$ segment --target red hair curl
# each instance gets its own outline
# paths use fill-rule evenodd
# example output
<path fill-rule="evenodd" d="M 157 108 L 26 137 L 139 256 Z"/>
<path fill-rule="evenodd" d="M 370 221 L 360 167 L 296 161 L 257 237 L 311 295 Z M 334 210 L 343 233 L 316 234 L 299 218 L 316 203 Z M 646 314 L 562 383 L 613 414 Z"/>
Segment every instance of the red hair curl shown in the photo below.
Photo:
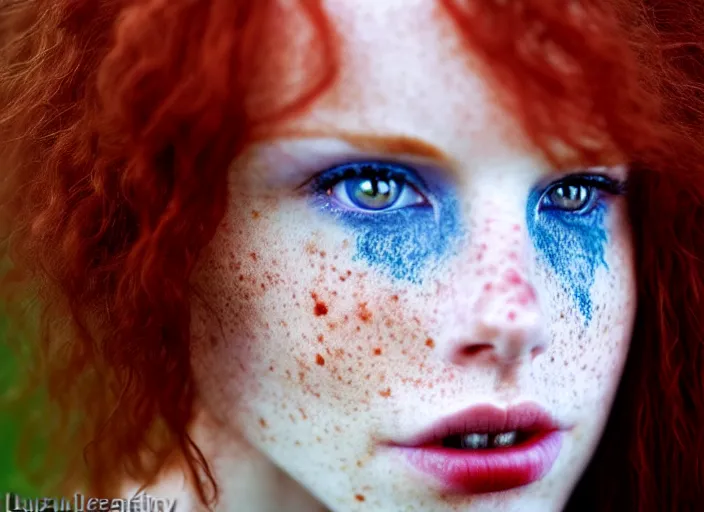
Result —
<path fill-rule="evenodd" d="M 61 417 L 37 426 L 44 431 L 55 428 L 54 446 L 86 456 L 72 461 L 68 487 L 81 485 L 105 497 L 115 492 L 124 475 L 149 483 L 174 452 L 182 454 L 191 469 L 202 502 L 214 502 L 217 496 L 206 459 L 188 436 L 195 394 L 189 368 L 190 276 L 202 248 L 210 241 L 225 212 L 227 171 L 233 159 L 249 142 L 255 128 L 301 111 L 332 84 L 337 76 L 337 37 L 318 0 L 298 2 L 318 37 L 311 46 L 311 62 L 322 62 L 292 101 L 273 106 L 257 99 L 257 86 L 267 73 L 265 49 L 277 45 L 277 0 L 0 0 L 0 257 L 11 264 L 0 267 L 0 293 L 13 323 L 8 339 L 20 347 L 31 383 L 47 387 Z M 692 509 L 704 499 L 704 191 L 704 7 L 687 0 L 629 0 L 566 2 L 559 0 L 466 1 L 442 0 L 470 50 L 480 57 L 501 101 L 511 108 L 535 144 L 556 161 L 555 142 L 574 149 L 581 162 L 598 162 L 605 142 L 634 163 L 628 193 L 636 251 L 638 309 L 630 354 L 610 421 L 596 454 L 567 509 L 656 511 Z M 39 317 L 39 329 L 21 331 Z"/>

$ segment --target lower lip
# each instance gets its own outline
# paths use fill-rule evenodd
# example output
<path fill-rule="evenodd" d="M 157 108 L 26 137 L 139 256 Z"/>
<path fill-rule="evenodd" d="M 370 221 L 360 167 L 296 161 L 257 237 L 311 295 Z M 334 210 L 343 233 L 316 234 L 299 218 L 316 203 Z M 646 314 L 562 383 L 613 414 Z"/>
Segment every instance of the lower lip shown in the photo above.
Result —
<path fill-rule="evenodd" d="M 439 447 L 398 447 L 411 465 L 417 469 L 438 479 L 451 491 L 477 494 L 503 491 L 529 484 L 539 480 L 549 472 L 558 456 L 562 445 L 563 431 L 552 431 L 540 435 L 521 446 L 483 450 L 462 450 Z"/>

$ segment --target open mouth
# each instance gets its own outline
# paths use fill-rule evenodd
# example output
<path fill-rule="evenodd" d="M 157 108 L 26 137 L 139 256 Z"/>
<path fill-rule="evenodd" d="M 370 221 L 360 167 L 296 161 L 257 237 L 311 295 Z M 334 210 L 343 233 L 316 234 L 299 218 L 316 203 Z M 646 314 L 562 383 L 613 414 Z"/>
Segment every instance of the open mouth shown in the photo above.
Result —
<path fill-rule="evenodd" d="M 524 404 L 507 410 L 502 410 L 486 405 L 471 408 L 439 422 L 416 437 L 405 442 L 392 445 L 395 451 L 402 454 L 414 468 L 433 477 L 447 491 L 476 494 L 502 491 L 530 484 L 541 479 L 549 472 L 559 455 L 566 427 L 557 423 L 545 412 L 534 404 Z"/>

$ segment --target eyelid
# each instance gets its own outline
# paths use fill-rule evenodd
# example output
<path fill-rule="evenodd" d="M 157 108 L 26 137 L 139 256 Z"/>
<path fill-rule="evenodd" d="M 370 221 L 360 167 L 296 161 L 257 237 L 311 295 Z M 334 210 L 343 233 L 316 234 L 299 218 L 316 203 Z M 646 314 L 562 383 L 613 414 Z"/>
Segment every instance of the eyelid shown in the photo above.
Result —
<path fill-rule="evenodd" d="M 330 167 L 314 175 L 303 185 L 307 194 L 319 197 L 328 197 L 327 191 L 346 179 L 361 175 L 363 171 L 357 166 L 369 166 L 377 172 L 387 170 L 387 176 L 391 178 L 401 180 L 417 194 L 421 196 L 425 205 L 437 212 L 437 202 L 427 183 L 417 169 L 410 165 L 384 159 L 359 158 L 359 159 L 348 160 L 338 165 Z M 340 208 L 364 215 L 377 215 L 405 209 L 411 207 L 411 205 L 395 208 L 390 208 L 376 211 L 360 209 L 356 210 L 344 205 Z"/>
<path fill-rule="evenodd" d="M 381 158 L 372 158 L 361 158 L 348 159 L 341 163 L 327 167 L 323 170 L 315 174 L 306 181 L 301 187 L 320 186 L 321 183 L 327 182 L 331 184 L 344 178 L 346 173 L 351 171 L 356 166 L 367 166 L 379 168 L 387 167 L 391 172 L 391 176 L 401 176 L 410 184 L 421 189 L 421 192 L 425 194 L 428 189 L 428 185 L 416 169 L 407 164 L 388 160 Z"/>

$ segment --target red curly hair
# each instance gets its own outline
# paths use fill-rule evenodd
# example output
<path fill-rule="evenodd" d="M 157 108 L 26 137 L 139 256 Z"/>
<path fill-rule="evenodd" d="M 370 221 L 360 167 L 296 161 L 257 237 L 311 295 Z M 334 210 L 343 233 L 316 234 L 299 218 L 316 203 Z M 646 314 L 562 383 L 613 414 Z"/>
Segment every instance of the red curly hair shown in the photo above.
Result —
<path fill-rule="evenodd" d="M 214 503 L 218 491 L 205 459 L 187 433 L 194 416 L 194 387 L 189 367 L 190 275 L 201 250 L 209 242 L 225 212 L 227 168 L 259 128 L 302 110 L 337 80 L 337 34 L 325 16 L 320 0 L 298 0 L 317 36 L 310 46 L 309 82 L 286 101 L 258 95 L 277 55 L 270 49 L 286 47 L 276 23 L 285 23 L 273 0 L 0 0 L 0 259 L 0 296 L 12 323 L 8 338 L 18 348 L 30 382 L 48 390 L 58 416 L 44 417 L 36 428 L 51 433 L 52 445 L 62 450 L 54 470 L 65 471 L 67 489 L 83 488 L 104 496 L 114 495 L 124 475 L 150 483 L 174 452 L 187 460 L 203 503 Z M 567 510 L 632 511 L 692 510 L 704 500 L 704 45 L 704 4 L 690 0 L 625 0 L 569 2 L 562 0 L 436 0 L 453 18 L 469 50 L 479 56 L 502 102 L 515 112 L 526 133 L 552 159 L 556 140 L 574 149 L 584 162 L 598 162 L 601 157 L 593 140 L 607 140 L 633 163 L 628 195 L 636 250 L 638 307 L 630 354 L 609 423 L 593 461 L 576 489 Z"/>

